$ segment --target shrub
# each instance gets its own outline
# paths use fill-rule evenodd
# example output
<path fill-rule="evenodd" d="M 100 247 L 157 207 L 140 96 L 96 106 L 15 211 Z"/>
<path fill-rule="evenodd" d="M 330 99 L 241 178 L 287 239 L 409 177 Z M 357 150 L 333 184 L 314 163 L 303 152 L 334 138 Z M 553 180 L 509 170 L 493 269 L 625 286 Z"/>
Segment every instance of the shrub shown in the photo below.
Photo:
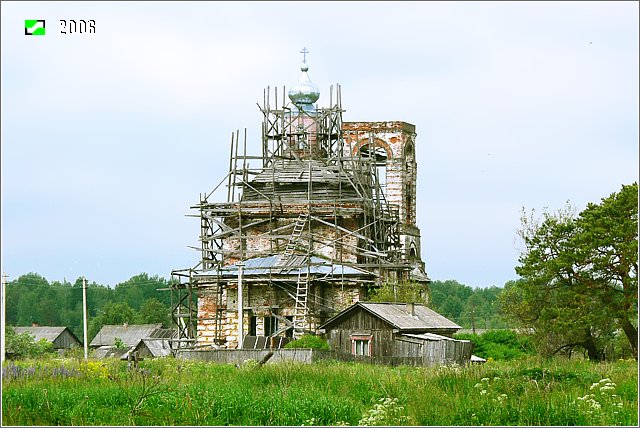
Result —
<path fill-rule="evenodd" d="M 326 340 L 318 336 L 312 335 L 305 335 L 300 338 L 292 341 L 286 344 L 284 348 L 296 348 L 328 350 L 330 349 L 329 345 Z"/>
<path fill-rule="evenodd" d="M 457 339 L 470 340 L 474 345 L 473 353 L 485 359 L 490 357 L 495 360 L 511 360 L 529 355 L 533 355 L 533 347 L 528 337 L 516 333 L 510 330 L 490 330 L 481 335 L 465 333 L 455 334 L 453 337 Z"/>
<path fill-rule="evenodd" d="M 7 353 L 19 358 L 30 357 L 37 357 L 46 355 L 54 352 L 52 343 L 43 338 L 36 342 L 33 335 L 27 332 L 20 334 L 16 334 L 12 327 L 7 326 L 5 338 Z"/>

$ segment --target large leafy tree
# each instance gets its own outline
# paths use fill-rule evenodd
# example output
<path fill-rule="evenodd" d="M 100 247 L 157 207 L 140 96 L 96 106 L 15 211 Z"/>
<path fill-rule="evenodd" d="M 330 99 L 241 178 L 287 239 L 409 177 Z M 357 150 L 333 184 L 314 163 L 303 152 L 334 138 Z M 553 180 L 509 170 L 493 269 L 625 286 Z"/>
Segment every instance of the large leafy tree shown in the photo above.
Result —
<path fill-rule="evenodd" d="M 637 358 L 638 240 L 638 185 L 634 183 L 622 186 L 620 191 L 602 199 L 599 204 L 590 203 L 578 216 L 570 206 L 553 214 L 545 212 L 541 220 L 536 220 L 533 213 L 529 216 L 523 215 L 522 227 L 519 233 L 524 245 L 516 271 L 523 279 L 509 284 L 501 295 L 502 312 L 524 325 L 532 328 L 543 350 L 552 353 L 563 349 L 584 348 L 590 358 L 598 360 L 604 358 L 604 349 L 618 332 L 623 331 L 633 355 Z"/>

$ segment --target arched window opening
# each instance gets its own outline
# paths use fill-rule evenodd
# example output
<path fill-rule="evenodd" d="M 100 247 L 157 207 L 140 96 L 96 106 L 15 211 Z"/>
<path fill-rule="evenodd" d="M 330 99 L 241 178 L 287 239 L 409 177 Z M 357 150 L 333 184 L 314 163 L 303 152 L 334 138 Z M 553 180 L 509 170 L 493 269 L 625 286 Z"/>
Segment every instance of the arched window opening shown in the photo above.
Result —
<path fill-rule="evenodd" d="M 409 259 L 411 260 L 415 260 L 419 257 L 417 257 L 417 252 L 414 244 L 412 242 L 409 252 Z"/>
<path fill-rule="evenodd" d="M 379 183 L 384 193 L 386 194 L 387 172 L 387 152 L 383 147 L 375 145 L 374 144 L 373 149 L 370 144 L 364 144 L 360 149 L 360 156 L 363 158 L 368 158 L 373 159 L 374 162 Z"/>

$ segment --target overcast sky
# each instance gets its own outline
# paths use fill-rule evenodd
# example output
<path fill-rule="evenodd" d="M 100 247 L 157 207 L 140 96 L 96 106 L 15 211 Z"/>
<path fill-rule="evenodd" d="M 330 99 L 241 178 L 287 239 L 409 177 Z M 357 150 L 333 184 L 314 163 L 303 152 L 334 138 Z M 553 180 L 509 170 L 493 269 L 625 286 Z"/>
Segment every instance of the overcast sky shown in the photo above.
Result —
<path fill-rule="evenodd" d="M 199 228 L 198 218 L 186 217 L 201 192 L 209 192 L 227 172 L 230 133 L 247 127 L 250 152 L 260 154 L 260 115 L 257 106 L 267 85 L 292 87 L 298 79 L 301 47 L 309 48 L 309 76 L 322 92 L 318 105 L 327 106 L 329 85 L 341 83 L 345 121 L 405 121 L 417 126 L 418 222 L 422 235 L 422 257 L 433 280 L 453 279 L 473 287 L 500 286 L 515 277 L 519 245 L 516 239 L 521 209 L 561 208 L 568 200 L 580 210 L 638 179 L 638 2 L 261 2 L 253 3 L 189 2 L 2 2 L 2 108 L 2 270 L 12 279 L 32 271 L 52 280 L 86 278 L 112 286 L 142 272 L 169 278 L 171 270 L 196 265 Z M 59 34 L 60 19 L 95 20 L 96 34 Z M 24 36 L 24 19 L 45 19 L 46 36 Z"/>

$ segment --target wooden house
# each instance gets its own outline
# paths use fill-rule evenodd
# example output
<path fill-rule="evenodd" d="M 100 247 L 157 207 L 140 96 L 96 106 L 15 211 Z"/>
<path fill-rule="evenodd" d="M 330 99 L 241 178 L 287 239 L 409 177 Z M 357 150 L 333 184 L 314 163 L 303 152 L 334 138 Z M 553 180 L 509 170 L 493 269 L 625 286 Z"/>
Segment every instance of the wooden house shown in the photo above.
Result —
<path fill-rule="evenodd" d="M 431 365 L 452 363 L 463 364 L 469 362 L 473 344 L 469 341 L 452 339 L 452 335 L 462 327 L 421 304 L 357 302 L 320 326 L 320 332 L 325 334 L 330 346 L 339 356 L 362 360 L 393 364 Z"/>
<path fill-rule="evenodd" d="M 31 334 L 36 342 L 42 339 L 46 340 L 52 344 L 55 350 L 62 350 L 82 346 L 82 344 L 78 338 L 74 335 L 68 327 L 33 326 L 29 327 L 13 327 L 16 334 L 20 334 L 27 333 Z"/>
<path fill-rule="evenodd" d="M 132 325 L 104 325 L 90 344 L 90 347 L 97 348 L 95 354 L 96 358 L 112 357 L 125 359 L 131 354 L 135 352 L 141 357 L 155 357 L 166 356 L 171 353 L 171 341 L 176 335 L 177 331 L 172 329 L 166 329 L 162 328 L 162 324 L 156 324 Z M 120 339 L 125 346 L 124 348 L 116 348 L 115 344 L 116 339 Z"/>
<path fill-rule="evenodd" d="M 95 348 L 106 346 L 115 346 L 116 339 L 120 339 L 127 347 L 135 346 L 141 339 L 157 337 L 158 332 L 164 330 L 161 323 L 153 324 L 130 325 L 126 324 L 122 325 L 104 325 L 91 342 L 88 347 Z"/>

